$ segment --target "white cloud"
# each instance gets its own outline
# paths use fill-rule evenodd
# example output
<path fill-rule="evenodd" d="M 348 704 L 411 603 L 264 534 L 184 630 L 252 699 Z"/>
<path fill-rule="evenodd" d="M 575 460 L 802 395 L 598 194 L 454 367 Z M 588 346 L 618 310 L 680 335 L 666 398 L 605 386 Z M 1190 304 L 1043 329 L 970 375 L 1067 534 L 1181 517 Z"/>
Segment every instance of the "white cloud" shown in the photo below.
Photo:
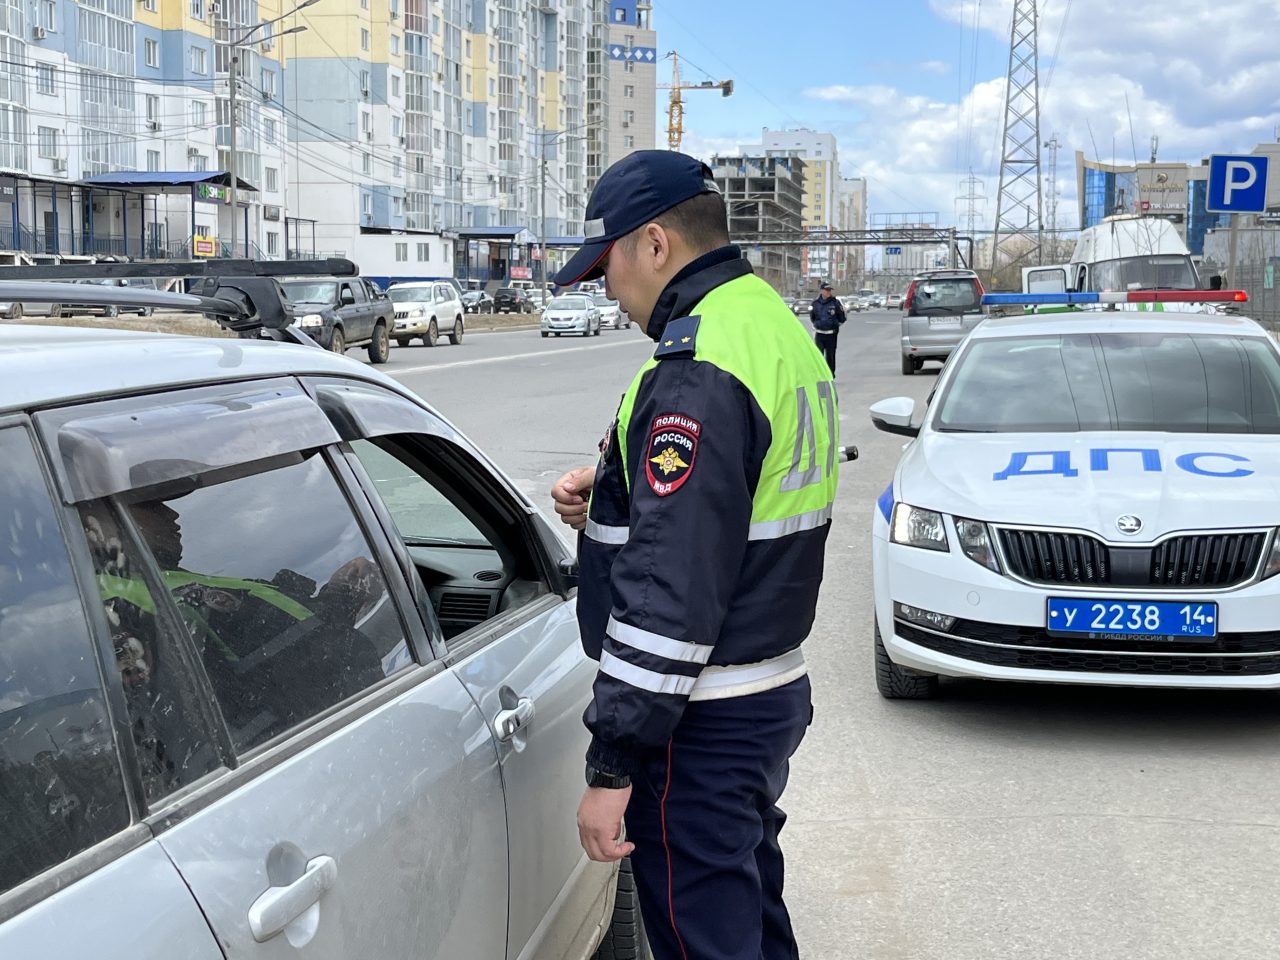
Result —
<path fill-rule="evenodd" d="M 916 65 L 916 69 L 922 72 L 934 74 L 945 75 L 953 71 L 953 66 L 941 60 L 927 60 Z"/>
<path fill-rule="evenodd" d="M 1151 136 L 1159 136 L 1161 159 L 1195 162 L 1211 153 L 1245 149 L 1275 138 L 1280 122 L 1280 59 L 1274 52 L 1275 37 L 1280 34 L 1280 5 L 1268 0 L 1222 0 L 1206 6 L 1201 0 L 1135 0 L 1123 5 L 1109 0 L 1048 0 L 1040 31 L 1042 140 L 1058 135 L 1059 223 L 1075 223 L 1074 151 L 1080 150 L 1092 158 L 1128 162 L 1149 159 Z M 881 83 L 827 86 L 804 91 L 812 101 L 847 106 L 846 120 L 835 125 L 846 175 L 867 174 L 872 211 L 936 210 L 944 223 L 955 219 L 961 180 L 971 167 L 986 183 L 985 227 L 994 220 L 1005 78 L 982 74 L 959 105 Z M 984 62 L 1004 62 L 1013 0 L 983 0 L 978 35 Z M 966 30 L 964 73 L 968 72 L 976 0 L 929 0 L 935 13 Z M 1063 16 L 1070 9 L 1064 33 Z"/>

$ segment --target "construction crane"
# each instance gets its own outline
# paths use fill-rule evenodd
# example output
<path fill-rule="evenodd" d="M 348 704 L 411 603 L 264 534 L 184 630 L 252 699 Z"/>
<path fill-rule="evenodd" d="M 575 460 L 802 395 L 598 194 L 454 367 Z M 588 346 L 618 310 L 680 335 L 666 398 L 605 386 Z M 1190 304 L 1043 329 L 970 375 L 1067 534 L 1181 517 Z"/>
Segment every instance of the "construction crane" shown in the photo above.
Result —
<path fill-rule="evenodd" d="M 683 121 L 684 116 L 683 91 L 720 89 L 725 98 L 733 93 L 734 81 L 730 79 L 721 81 L 708 80 L 695 83 L 682 83 L 680 79 L 678 53 L 672 50 L 667 56 L 672 62 L 672 83 L 657 84 L 657 88 L 670 90 L 667 131 L 669 149 L 677 152 L 681 149 L 684 127 Z"/>

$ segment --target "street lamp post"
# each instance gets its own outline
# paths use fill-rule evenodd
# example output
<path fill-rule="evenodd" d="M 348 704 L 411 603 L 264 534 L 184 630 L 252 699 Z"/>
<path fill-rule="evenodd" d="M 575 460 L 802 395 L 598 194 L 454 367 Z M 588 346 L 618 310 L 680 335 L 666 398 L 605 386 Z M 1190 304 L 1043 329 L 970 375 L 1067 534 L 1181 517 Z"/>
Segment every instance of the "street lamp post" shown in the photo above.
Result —
<path fill-rule="evenodd" d="M 293 8 L 277 17 L 262 22 L 246 30 L 236 38 L 225 41 L 229 54 L 229 100 L 228 105 L 230 134 L 229 139 L 229 175 L 228 200 L 231 207 L 231 256 L 235 257 L 238 244 L 238 139 L 237 132 L 238 76 L 239 50 L 249 42 L 255 33 L 263 28 L 281 21 L 307 7 L 314 5 L 320 0 L 303 0 Z M 277 38 L 303 32 L 309 29 L 304 25 L 296 25 L 277 34 Z"/>

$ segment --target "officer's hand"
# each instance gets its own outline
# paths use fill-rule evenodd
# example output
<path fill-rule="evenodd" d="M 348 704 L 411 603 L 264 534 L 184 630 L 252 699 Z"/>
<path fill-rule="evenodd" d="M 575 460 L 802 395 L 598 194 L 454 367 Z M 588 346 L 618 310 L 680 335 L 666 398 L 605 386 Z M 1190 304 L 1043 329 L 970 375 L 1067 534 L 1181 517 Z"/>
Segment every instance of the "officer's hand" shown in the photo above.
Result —
<path fill-rule="evenodd" d="M 581 845 L 591 860 L 599 862 L 615 862 L 630 854 L 635 848 L 634 844 L 622 839 L 623 831 L 622 821 L 633 789 L 629 786 L 621 789 L 587 788 L 584 794 L 578 811 L 577 820 Z"/>
<path fill-rule="evenodd" d="M 587 498 L 594 484 L 596 468 L 592 466 L 569 471 L 554 484 L 550 492 L 553 499 L 555 512 L 560 516 L 563 522 L 575 530 L 581 530 L 586 526 L 588 504 Z"/>

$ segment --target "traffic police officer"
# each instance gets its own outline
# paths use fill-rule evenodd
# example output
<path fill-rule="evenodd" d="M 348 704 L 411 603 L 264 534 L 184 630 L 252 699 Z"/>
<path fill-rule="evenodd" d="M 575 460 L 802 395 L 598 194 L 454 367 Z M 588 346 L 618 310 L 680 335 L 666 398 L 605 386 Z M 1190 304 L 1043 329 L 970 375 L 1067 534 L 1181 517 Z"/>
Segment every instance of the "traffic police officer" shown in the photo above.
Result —
<path fill-rule="evenodd" d="M 725 204 L 707 166 L 690 157 L 669 151 L 640 151 L 615 164 L 599 180 L 587 208 L 586 243 L 555 278 L 561 287 L 604 275 L 608 291 L 658 345 L 631 384 L 603 441 L 598 466 L 568 473 L 553 490 L 558 512 L 582 531 L 578 615 L 585 648 L 600 664 L 585 721 L 592 735 L 578 825 L 585 850 L 595 860 L 617 860 L 630 853 L 650 941 L 659 960 L 779 960 L 798 956 L 783 896 L 783 859 L 777 838 L 786 818 L 777 805 L 792 757 L 811 719 L 810 687 L 800 646 L 812 627 L 834 497 L 838 414 L 830 370 L 788 308 L 728 240 Z M 588 509 L 580 496 L 593 486 Z"/>
<path fill-rule="evenodd" d="M 836 368 L 836 353 L 839 329 L 846 321 L 847 317 L 843 306 L 833 293 L 833 286 L 828 282 L 822 282 L 819 295 L 811 304 L 810 317 L 815 333 L 815 342 L 824 355 L 833 376 Z"/>

